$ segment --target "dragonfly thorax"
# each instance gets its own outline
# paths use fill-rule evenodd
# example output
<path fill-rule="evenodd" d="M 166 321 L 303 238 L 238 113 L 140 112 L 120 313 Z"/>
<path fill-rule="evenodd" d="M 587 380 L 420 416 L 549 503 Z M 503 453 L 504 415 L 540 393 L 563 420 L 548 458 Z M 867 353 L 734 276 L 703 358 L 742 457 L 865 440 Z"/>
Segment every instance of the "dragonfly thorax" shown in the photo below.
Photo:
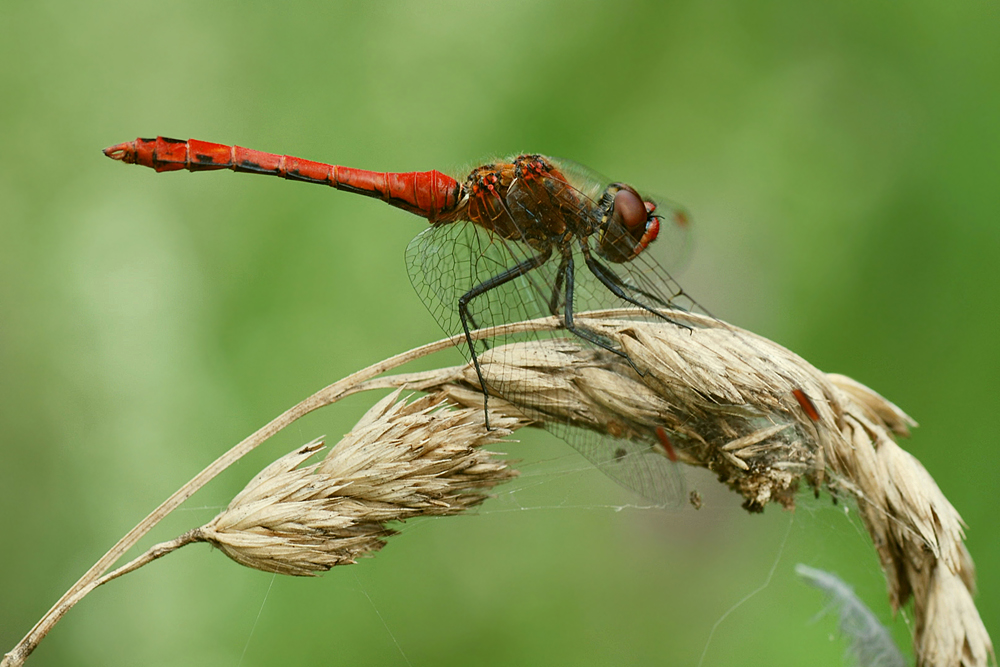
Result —
<path fill-rule="evenodd" d="M 468 175 L 463 186 L 463 202 L 448 221 L 467 220 L 506 240 L 523 243 L 538 250 L 564 246 L 575 238 L 588 238 L 599 231 L 602 212 L 598 204 L 574 187 L 556 165 L 546 157 L 535 154 L 527 154 L 477 167 Z"/>

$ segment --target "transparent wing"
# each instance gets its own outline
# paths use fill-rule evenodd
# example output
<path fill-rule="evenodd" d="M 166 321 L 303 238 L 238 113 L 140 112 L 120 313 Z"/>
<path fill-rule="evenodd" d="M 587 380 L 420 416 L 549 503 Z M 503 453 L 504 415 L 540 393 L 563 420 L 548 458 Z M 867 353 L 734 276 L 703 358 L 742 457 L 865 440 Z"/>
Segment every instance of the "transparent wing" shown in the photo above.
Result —
<path fill-rule="evenodd" d="M 474 288 L 537 256 L 538 252 L 525 243 L 503 239 L 471 223 L 459 222 L 425 229 L 408 246 L 406 256 L 411 281 L 419 296 L 448 335 L 463 333 L 459 309 L 459 299 Z M 654 434 L 633 434 L 633 438 L 618 438 L 579 426 L 554 420 L 542 414 L 546 428 L 566 441 L 607 475 L 626 487 L 659 504 L 677 507 L 684 499 L 684 484 L 678 467 L 656 448 Z M 551 315 L 554 309 L 561 314 L 565 304 L 564 286 L 556 285 L 560 259 L 554 256 L 535 270 L 485 292 L 469 302 L 470 330 Z M 584 270 L 577 269 L 575 276 L 589 276 L 577 282 L 574 302 L 587 305 L 576 310 L 626 306 Z M 523 383 L 509 383 L 499 377 L 490 388 L 515 404 L 538 409 L 543 408 L 532 394 L 511 387 L 521 387 Z M 493 338 L 491 354 L 506 354 L 506 344 L 540 337 L 564 337 L 565 333 L 545 332 Z M 486 342 L 476 343 L 479 357 L 487 351 Z M 462 351 L 469 358 L 468 346 L 462 345 Z"/>
<path fill-rule="evenodd" d="M 686 494 L 684 481 L 677 464 L 668 458 L 651 443 L 642 440 L 605 437 L 601 439 L 589 438 L 585 430 L 581 436 L 575 433 L 581 429 L 562 425 L 552 430 L 569 442 L 586 458 L 605 474 L 624 486 L 657 503 L 669 507 L 678 507 L 684 502 Z"/>
<path fill-rule="evenodd" d="M 412 240 L 406 251 L 407 265 L 411 281 L 419 296 L 446 333 L 452 335 L 464 332 L 459 312 L 459 300 L 473 289 L 500 275 L 519 264 L 537 256 L 537 252 L 525 244 L 503 239 L 471 223 L 463 221 L 427 228 Z M 489 290 L 469 302 L 470 330 L 550 315 L 549 303 L 557 267 L 551 261 L 523 276 Z"/>

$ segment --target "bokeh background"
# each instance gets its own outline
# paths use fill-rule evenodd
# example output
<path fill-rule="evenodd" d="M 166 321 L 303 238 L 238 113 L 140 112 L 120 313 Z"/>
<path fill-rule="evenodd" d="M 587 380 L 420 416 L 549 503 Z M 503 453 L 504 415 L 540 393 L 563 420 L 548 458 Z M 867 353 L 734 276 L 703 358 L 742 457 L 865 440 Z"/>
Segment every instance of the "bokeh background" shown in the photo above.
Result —
<path fill-rule="evenodd" d="M 441 336 L 407 280 L 402 252 L 422 221 L 373 201 L 307 185 L 227 173 L 162 175 L 105 160 L 99 149 L 140 136 L 193 137 L 379 170 L 450 169 L 493 155 L 532 150 L 569 158 L 687 204 L 695 218 L 694 246 L 680 280 L 712 313 L 784 343 L 823 369 L 850 374 L 898 403 L 922 424 L 905 446 L 923 462 L 969 523 L 968 544 L 979 568 L 979 610 L 994 635 L 1000 619 L 996 501 L 1000 362 L 997 293 L 1000 282 L 1000 34 L 996 3 L 596 2 L 81 3 L 5 0 L 0 9 L 0 648 L 7 651 L 92 562 L 152 508 L 217 455 L 307 394 L 367 364 Z M 471 516 L 410 523 L 377 557 L 306 581 L 242 569 L 205 545 L 192 546 L 93 594 L 67 616 L 31 659 L 35 665 L 516 664 L 645 665 L 842 665 L 843 645 L 818 593 L 795 580 L 795 562 L 840 573 L 885 621 L 891 620 L 877 559 L 856 516 L 824 498 L 750 517 L 710 477 L 689 476 L 707 502 L 701 511 L 656 511 L 595 472 L 562 442 L 540 432 L 506 448 L 522 462 L 523 477 Z M 371 400 L 364 397 L 321 411 L 291 428 L 198 495 L 142 543 L 148 546 L 208 520 L 264 463 L 317 436 L 344 434 Z M 896 638 L 909 649 L 906 614 L 891 621 Z M 459 361 L 455 352 L 424 364 Z"/>

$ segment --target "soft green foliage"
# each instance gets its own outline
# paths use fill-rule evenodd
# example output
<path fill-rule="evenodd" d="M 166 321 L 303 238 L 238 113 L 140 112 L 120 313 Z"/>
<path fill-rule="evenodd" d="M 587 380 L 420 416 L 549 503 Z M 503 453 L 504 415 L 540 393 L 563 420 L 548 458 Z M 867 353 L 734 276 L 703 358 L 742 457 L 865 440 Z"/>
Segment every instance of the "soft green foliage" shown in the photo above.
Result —
<path fill-rule="evenodd" d="M 99 149 L 140 136 L 194 137 L 373 169 L 449 169 L 522 149 L 563 156 L 684 203 L 695 216 L 695 244 L 680 280 L 710 312 L 782 342 L 823 369 L 852 375 L 895 401 L 922 424 L 906 447 L 921 459 L 969 524 L 969 547 L 980 569 L 980 609 L 987 628 L 1000 627 L 995 504 L 1000 326 L 1000 133 L 997 129 L 1000 33 L 995 3 L 722 2 L 559 2 L 71 3 L 7 0 L 0 4 L 0 537 L 0 652 L 12 646 L 56 598 L 118 537 L 218 453 L 315 389 L 372 362 L 441 335 L 408 283 L 402 255 L 422 221 L 372 201 L 316 187 L 226 173 L 164 175 L 107 161 Z M 593 471 L 562 474 L 584 466 L 567 445 L 544 434 L 529 434 L 506 451 L 525 460 L 522 478 L 472 516 L 407 525 L 376 558 L 305 582 L 244 570 L 197 544 L 99 591 L 66 616 L 29 665 L 238 664 L 290 664 L 408 664 L 418 665 L 697 664 L 713 625 L 732 605 L 765 581 L 788 534 L 771 583 L 718 625 L 704 664 L 842 664 L 833 618 L 810 625 L 817 598 L 792 575 L 796 561 L 838 572 L 885 622 L 890 619 L 881 574 L 866 534 L 826 500 L 808 501 L 792 516 L 776 507 L 750 517 L 709 478 L 691 477 L 706 502 L 701 512 L 612 511 L 636 500 Z M 371 401 L 359 398 L 308 419 L 230 472 L 155 533 L 162 540 L 210 519 L 267 461 L 326 432 L 335 441 Z M 908 651 L 906 627 L 897 619 L 892 630 Z"/>

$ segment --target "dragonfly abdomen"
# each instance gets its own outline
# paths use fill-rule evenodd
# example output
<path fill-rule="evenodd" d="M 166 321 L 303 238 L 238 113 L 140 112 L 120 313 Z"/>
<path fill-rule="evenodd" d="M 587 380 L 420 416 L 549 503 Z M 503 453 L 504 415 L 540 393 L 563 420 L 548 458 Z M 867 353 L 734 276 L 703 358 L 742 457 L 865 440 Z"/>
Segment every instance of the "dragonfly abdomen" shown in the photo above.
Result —
<path fill-rule="evenodd" d="M 105 156 L 125 162 L 153 168 L 158 172 L 186 169 L 192 172 L 225 169 L 241 172 L 279 176 L 286 179 L 328 185 L 337 189 L 380 199 L 394 206 L 426 218 L 433 223 L 458 206 L 462 188 L 456 180 L 438 171 L 394 173 L 369 171 L 317 162 L 294 157 L 263 152 L 237 146 L 194 140 L 181 140 L 158 137 L 154 139 L 138 139 L 104 149 Z"/>

